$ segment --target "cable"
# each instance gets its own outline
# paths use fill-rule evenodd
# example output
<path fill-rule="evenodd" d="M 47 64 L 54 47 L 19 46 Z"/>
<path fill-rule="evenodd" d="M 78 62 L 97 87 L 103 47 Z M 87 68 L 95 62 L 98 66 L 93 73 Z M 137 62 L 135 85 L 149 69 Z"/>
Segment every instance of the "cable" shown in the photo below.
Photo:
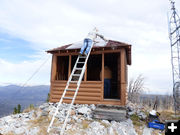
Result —
<path fill-rule="evenodd" d="M 18 91 L 22 90 L 27 84 L 39 71 L 43 66 L 44 65 L 46 64 L 50 57 L 50 54 L 47 59 L 46 58 L 44 62 L 43 60 L 43 62 L 35 71 L 27 80 L 26 82 L 25 80 L 25 82 Z"/>

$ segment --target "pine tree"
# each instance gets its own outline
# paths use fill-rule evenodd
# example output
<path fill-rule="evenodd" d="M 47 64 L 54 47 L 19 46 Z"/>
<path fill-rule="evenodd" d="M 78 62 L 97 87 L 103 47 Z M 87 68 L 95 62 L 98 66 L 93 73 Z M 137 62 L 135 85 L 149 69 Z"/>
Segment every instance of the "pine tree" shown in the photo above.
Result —
<path fill-rule="evenodd" d="M 19 103 L 17 109 L 18 107 L 17 112 L 17 113 L 21 113 L 21 105 Z"/>
<path fill-rule="evenodd" d="M 49 102 L 50 94 L 49 92 L 47 96 L 46 102 Z"/>
<path fill-rule="evenodd" d="M 13 114 L 17 114 L 18 112 L 17 113 L 17 109 L 18 108 L 14 107 L 14 111 Z"/>

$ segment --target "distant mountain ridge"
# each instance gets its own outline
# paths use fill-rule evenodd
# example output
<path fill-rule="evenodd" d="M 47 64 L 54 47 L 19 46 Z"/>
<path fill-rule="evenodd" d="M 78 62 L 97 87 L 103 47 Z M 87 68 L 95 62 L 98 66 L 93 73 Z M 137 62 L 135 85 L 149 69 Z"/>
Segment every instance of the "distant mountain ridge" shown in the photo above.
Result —
<path fill-rule="evenodd" d="M 15 107 L 19 104 L 21 104 L 22 108 L 23 109 L 27 107 L 31 104 L 37 105 L 41 104 L 46 101 L 48 93 L 49 93 L 49 85 L 45 85 L 31 86 L 22 87 L 17 85 L 9 85 L 7 86 L 0 86 L 0 117 L 7 115 L 13 112 L 13 108 Z"/>

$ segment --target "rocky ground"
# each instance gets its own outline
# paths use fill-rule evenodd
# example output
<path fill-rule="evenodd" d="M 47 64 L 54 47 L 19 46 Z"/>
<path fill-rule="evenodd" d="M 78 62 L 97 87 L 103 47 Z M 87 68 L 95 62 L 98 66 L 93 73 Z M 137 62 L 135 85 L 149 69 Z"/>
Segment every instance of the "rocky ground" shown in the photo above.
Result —
<path fill-rule="evenodd" d="M 133 116 L 136 115 L 140 119 L 146 119 L 147 116 L 144 111 L 142 111 L 138 108 L 132 104 L 128 103 L 128 107 L 130 118 L 127 118 L 127 120 L 120 122 L 104 120 L 97 120 L 92 118 L 92 114 L 93 110 L 97 107 L 94 105 L 74 105 L 72 109 L 71 113 L 65 132 L 66 135 L 132 135 L 143 134 L 145 135 L 146 133 L 151 134 L 161 134 L 161 132 L 160 131 L 154 132 L 154 130 L 146 127 L 144 122 L 139 125 L 134 121 Z M 47 135 L 46 131 L 49 124 L 52 116 L 54 112 L 57 105 L 58 104 L 47 103 L 43 104 L 37 108 L 30 108 L 26 109 L 23 113 L 12 115 L 7 116 L 0 119 L 0 134 L 7 135 Z M 63 104 L 61 108 L 59 110 L 54 126 L 61 127 L 62 127 L 64 118 L 69 104 Z M 57 135 L 59 134 L 58 130 L 52 129 L 49 135 Z"/>

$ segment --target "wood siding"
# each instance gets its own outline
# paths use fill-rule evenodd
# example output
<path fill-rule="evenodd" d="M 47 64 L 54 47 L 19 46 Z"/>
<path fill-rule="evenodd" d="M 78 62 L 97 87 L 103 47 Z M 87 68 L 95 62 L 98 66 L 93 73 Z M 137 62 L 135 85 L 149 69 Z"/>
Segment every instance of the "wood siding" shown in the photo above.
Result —
<path fill-rule="evenodd" d="M 106 51 L 96 52 L 91 53 L 94 54 L 102 54 L 102 71 L 104 71 L 104 54 L 107 53 L 111 53 L 113 52 L 120 53 L 120 55 L 118 59 L 117 58 L 118 73 L 117 71 L 118 77 L 117 76 L 118 83 L 118 87 L 119 91 L 118 95 L 120 95 L 120 99 L 104 99 L 104 79 L 101 80 L 103 81 L 87 81 L 87 71 L 86 69 L 85 77 L 85 81 L 82 81 L 81 85 L 76 98 L 75 100 L 75 104 L 102 104 L 119 105 L 124 106 L 126 103 L 126 99 L 127 75 L 127 60 L 126 53 L 125 49 L 121 49 L 107 52 L 107 49 Z M 63 80 L 55 80 L 56 70 L 57 56 L 61 56 L 61 54 L 53 54 L 52 64 L 51 75 L 51 83 L 50 98 L 50 102 L 59 102 L 60 99 L 66 85 L 67 81 Z M 69 59 L 69 63 L 68 76 L 70 76 L 71 68 L 70 69 L 72 62 L 71 64 L 71 55 L 73 55 L 73 53 L 69 54 L 68 55 L 70 56 Z M 71 92 L 67 91 L 66 96 L 67 97 L 72 97 L 74 94 L 74 92 Z M 76 84 L 71 84 L 69 88 L 71 89 L 75 89 L 76 88 Z M 68 103 L 69 103 L 72 101 L 67 99 L 65 100 L 62 101 Z M 102 78 L 104 78 L 104 74 L 102 74 Z"/>
<path fill-rule="evenodd" d="M 103 91 L 102 90 L 103 86 L 101 81 L 83 81 L 81 84 L 80 88 L 78 92 L 77 96 L 75 100 L 75 104 L 103 104 L 120 105 L 124 105 L 121 102 L 121 100 L 102 100 L 102 95 Z M 58 102 L 60 99 L 66 85 L 67 81 L 55 81 L 51 82 L 51 89 L 50 102 Z M 75 92 L 67 92 L 66 95 L 68 97 L 72 97 L 74 93 Z M 72 84 L 71 83 L 70 88 L 76 88 L 76 84 Z M 62 100 L 64 101 L 62 102 L 69 103 L 72 101 L 67 99 L 66 100 Z"/>
<path fill-rule="evenodd" d="M 75 103 L 82 103 L 89 104 L 100 103 L 101 98 L 102 82 L 100 81 L 90 81 L 86 82 L 82 81 L 81 85 L 76 98 Z M 66 85 L 67 81 L 53 81 L 51 84 L 51 102 L 56 102 L 60 99 Z M 67 91 L 66 96 L 67 97 L 72 97 L 74 94 L 74 92 L 71 92 Z M 76 84 L 70 84 L 69 88 L 71 89 L 75 89 L 76 88 Z M 67 99 L 63 101 L 69 104 L 71 100 L 67 100 Z"/>

